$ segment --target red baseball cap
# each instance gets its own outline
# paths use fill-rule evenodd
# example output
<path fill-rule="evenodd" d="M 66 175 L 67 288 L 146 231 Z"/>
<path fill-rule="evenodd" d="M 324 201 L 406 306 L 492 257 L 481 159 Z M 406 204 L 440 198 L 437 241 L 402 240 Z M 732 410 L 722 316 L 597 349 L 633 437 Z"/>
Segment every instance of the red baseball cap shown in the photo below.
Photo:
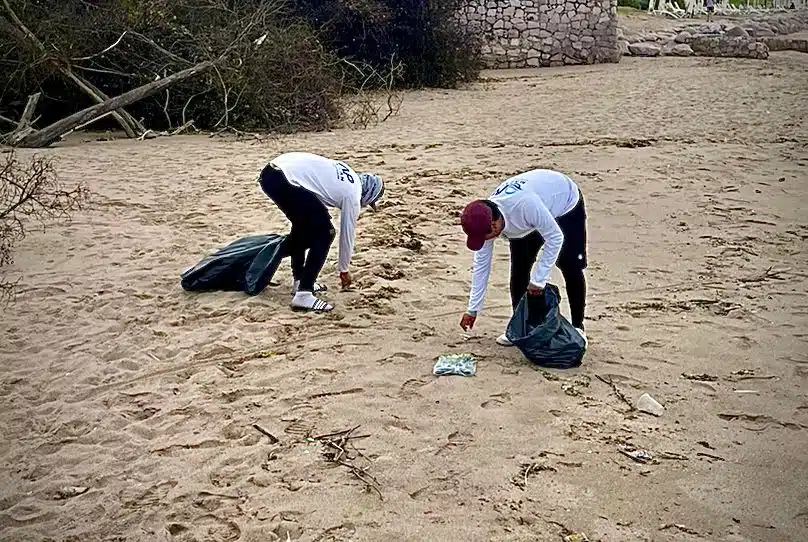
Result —
<path fill-rule="evenodd" d="M 477 200 L 468 204 L 465 208 L 461 216 L 461 223 L 463 230 L 467 236 L 467 247 L 473 251 L 477 251 L 482 248 L 488 235 L 491 231 L 493 216 L 492 210 L 486 203 L 481 200 Z"/>

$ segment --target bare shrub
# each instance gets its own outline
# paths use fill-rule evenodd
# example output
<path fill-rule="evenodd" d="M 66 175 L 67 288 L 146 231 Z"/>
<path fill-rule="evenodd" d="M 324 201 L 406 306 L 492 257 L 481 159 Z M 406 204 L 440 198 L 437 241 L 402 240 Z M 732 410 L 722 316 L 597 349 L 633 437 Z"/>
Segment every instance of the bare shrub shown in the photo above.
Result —
<path fill-rule="evenodd" d="M 81 182 L 67 189 L 59 180 L 51 161 L 44 157 L 35 155 L 28 162 L 21 162 L 13 150 L 5 155 L 0 168 L 0 302 L 5 303 L 12 299 L 16 282 L 8 278 L 4 268 L 13 263 L 13 247 L 24 238 L 32 222 L 38 223 L 43 229 L 49 223 L 69 220 L 72 213 L 82 208 L 89 196 L 88 188 Z"/>

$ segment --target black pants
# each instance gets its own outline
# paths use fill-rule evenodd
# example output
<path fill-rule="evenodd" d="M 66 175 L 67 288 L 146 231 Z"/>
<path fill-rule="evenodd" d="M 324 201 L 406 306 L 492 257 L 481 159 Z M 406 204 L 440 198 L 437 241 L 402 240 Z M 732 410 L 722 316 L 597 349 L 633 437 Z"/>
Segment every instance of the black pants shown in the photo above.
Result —
<path fill-rule="evenodd" d="M 564 277 L 570 309 L 572 325 L 584 330 L 584 321 L 586 290 L 586 284 L 583 270 L 587 267 L 586 234 L 586 213 L 583 195 L 579 191 L 579 202 L 572 210 L 557 219 L 565 238 L 556 264 Z M 510 291 L 513 308 L 515 309 L 527 289 L 530 279 L 531 272 L 544 241 L 541 235 L 535 231 L 523 238 L 510 240 L 510 258 L 511 264 Z"/>
<path fill-rule="evenodd" d="M 300 281 L 299 291 L 313 291 L 315 281 L 323 267 L 335 235 L 335 231 L 327 208 L 314 194 L 300 187 L 290 184 L 281 171 L 267 165 L 263 170 L 260 177 L 261 188 L 291 222 L 291 231 L 287 237 L 284 257 L 290 255 L 293 278 Z"/>

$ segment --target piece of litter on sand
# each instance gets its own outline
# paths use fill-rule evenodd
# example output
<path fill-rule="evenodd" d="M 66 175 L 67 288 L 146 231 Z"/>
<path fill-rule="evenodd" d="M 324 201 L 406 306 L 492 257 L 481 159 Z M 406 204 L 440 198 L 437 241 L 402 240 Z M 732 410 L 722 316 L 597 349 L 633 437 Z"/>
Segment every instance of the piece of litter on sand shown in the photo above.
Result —
<path fill-rule="evenodd" d="M 621 449 L 619 452 L 629 457 L 635 461 L 639 463 L 648 463 L 653 461 L 653 456 L 649 452 L 642 450 L 629 450 Z"/>
<path fill-rule="evenodd" d="M 740 394 L 759 394 L 759 391 L 757 390 L 734 390 L 735 393 Z"/>
<path fill-rule="evenodd" d="M 713 382 L 718 381 L 718 376 L 712 375 L 705 373 L 698 374 L 688 373 L 682 373 L 682 377 L 686 379 L 691 380 L 705 382 Z"/>
<path fill-rule="evenodd" d="M 474 376 L 476 373 L 476 359 L 470 354 L 453 354 L 451 355 L 444 355 L 440 356 L 433 369 L 433 373 L 437 376 L 446 376 L 450 375 L 467 376 Z"/>
<path fill-rule="evenodd" d="M 651 396 L 647 393 L 645 393 L 640 396 L 635 405 L 635 408 L 640 411 L 648 413 L 658 417 L 664 413 L 664 407 Z"/>
<path fill-rule="evenodd" d="M 590 542 L 586 534 L 582 532 L 574 532 L 567 535 L 563 537 L 564 542 Z"/>
<path fill-rule="evenodd" d="M 62 500 L 78 496 L 83 494 L 89 491 L 90 487 L 74 486 L 66 486 L 57 490 L 54 496 L 54 500 Z"/>

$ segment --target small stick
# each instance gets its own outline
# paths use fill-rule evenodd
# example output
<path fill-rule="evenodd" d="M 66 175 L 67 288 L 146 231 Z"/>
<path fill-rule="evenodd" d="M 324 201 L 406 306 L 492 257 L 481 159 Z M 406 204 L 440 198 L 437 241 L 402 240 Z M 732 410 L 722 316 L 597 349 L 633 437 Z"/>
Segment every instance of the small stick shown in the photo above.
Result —
<path fill-rule="evenodd" d="M 312 436 L 313 440 L 317 440 L 329 438 L 345 434 L 350 435 L 354 431 L 360 427 L 360 424 L 350 429 L 339 431 L 334 432 L 313 437 Z"/>
<path fill-rule="evenodd" d="M 269 438 L 271 444 L 275 444 L 279 442 L 279 439 L 261 427 L 257 424 L 252 424 L 252 427 Z"/>
<path fill-rule="evenodd" d="M 761 282 L 771 278 L 771 279 L 784 280 L 781 275 L 790 271 L 790 268 L 785 269 L 777 271 L 774 271 L 773 265 L 760 275 L 744 278 L 740 278 L 739 280 L 744 283 Z"/>
<path fill-rule="evenodd" d="M 378 486 L 379 484 L 375 478 L 364 470 L 335 458 L 334 462 L 349 469 L 352 474 L 358 479 L 367 485 L 366 486 L 376 491 L 381 499 L 383 500 L 383 496 Z M 370 481 L 364 478 L 364 476 L 368 477 Z"/>
<path fill-rule="evenodd" d="M 634 406 L 617 387 L 614 383 L 611 378 L 606 379 L 601 376 L 596 374 L 595 376 L 600 380 L 611 387 L 616 396 L 629 407 L 630 411 L 634 411 L 635 407 Z"/>
<path fill-rule="evenodd" d="M 714 459 L 722 461 L 726 461 L 726 459 L 722 458 L 722 457 L 703 452 L 699 452 L 695 455 Z"/>
<path fill-rule="evenodd" d="M 328 392 L 323 392 L 311 395 L 308 398 L 312 399 L 333 396 L 351 394 L 360 392 L 364 391 L 363 388 L 350 388 L 350 389 L 338 391 Z"/>

